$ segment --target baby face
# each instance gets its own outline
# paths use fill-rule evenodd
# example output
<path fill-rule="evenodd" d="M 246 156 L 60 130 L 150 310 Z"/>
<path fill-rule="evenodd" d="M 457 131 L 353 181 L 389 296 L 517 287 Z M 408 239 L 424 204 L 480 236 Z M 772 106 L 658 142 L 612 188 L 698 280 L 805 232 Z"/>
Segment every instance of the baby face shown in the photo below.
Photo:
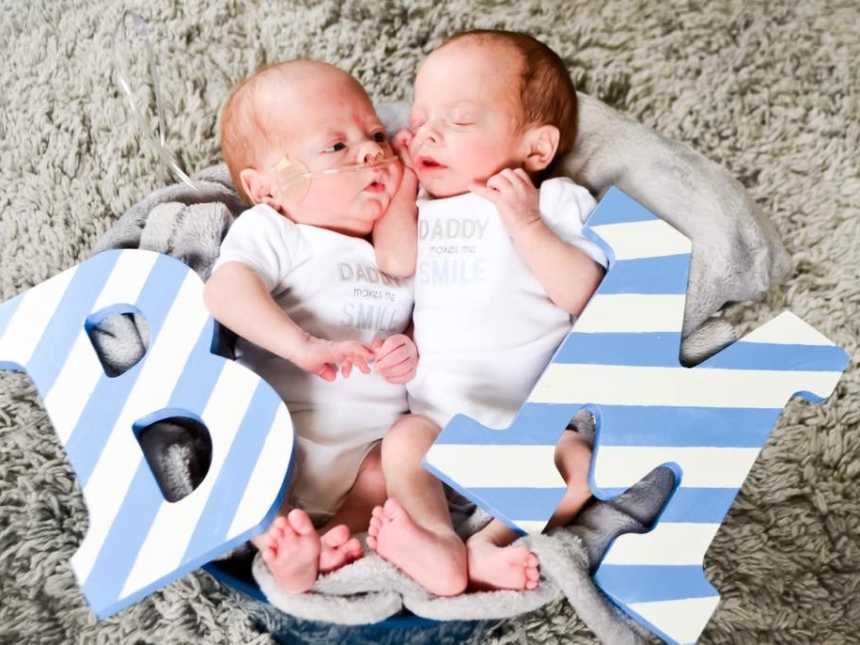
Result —
<path fill-rule="evenodd" d="M 399 184 L 401 172 L 400 164 L 390 164 L 331 174 L 324 172 L 352 165 L 366 163 L 393 155 L 383 126 L 366 94 L 357 82 L 346 74 L 333 68 L 314 66 L 305 74 L 293 75 L 287 83 L 275 76 L 258 90 L 256 112 L 268 137 L 257 166 L 271 186 L 271 204 L 298 223 L 318 226 L 353 235 L 366 235 L 372 230 L 373 224 L 386 210 Z M 287 182 L 281 162 L 286 158 L 294 167 L 316 174 L 313 178 Z"/>
<path fill-rule="evenodd" d="M 518 67 L 521 63 L 514 53 L 502 46 L 465 40 L 450 44 L 432 53 L 420 67 L 415 84 L 410 126 L 413 136 L 409 149 L 414 169 L 422 186 L 434 197 L 447 197 L 467 192 L 471 183 L 482 183 L 504 168 L 521 167 L 524 156 L 523 139 L 520 127 L 524 117 L 519 98 Z"/>

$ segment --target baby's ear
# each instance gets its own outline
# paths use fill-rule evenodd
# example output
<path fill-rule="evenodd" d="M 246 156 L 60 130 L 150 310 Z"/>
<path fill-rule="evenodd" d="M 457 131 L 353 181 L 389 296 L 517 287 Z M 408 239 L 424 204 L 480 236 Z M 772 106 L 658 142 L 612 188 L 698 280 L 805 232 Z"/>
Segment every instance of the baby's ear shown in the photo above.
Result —
<path fill-rule="evenodd" d="M 274 201 L 273 188 L 270 179 L 266 174 L 252 168 L 248 168 L 240 171 L 240 180 L 245 193 L 254 205 L 262 203 L 266 203 L 272 205 Z"/>
<path fill-rule="evenodd" d="M 526 147 L 526 155 L 524 161 L 525 171 L 533 173 L 540 172 L 549 166 L 555 157 L 559 142 L 560 136 L 558 128 L 552 125 L 544 125 L 530 128 L 525 134 L 524 143 Z"/>

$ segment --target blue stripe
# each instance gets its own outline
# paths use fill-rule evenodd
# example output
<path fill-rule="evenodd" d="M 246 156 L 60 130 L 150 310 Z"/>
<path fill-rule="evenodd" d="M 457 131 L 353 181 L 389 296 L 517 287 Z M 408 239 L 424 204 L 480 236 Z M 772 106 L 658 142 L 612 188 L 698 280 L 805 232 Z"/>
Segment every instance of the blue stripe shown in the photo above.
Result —
<path fill-rule="evenodd" d="M 632 222 L 648 221 L 658 219 L 651 212 L 613 185 L 606 193 L 596 206 L 586 223 L 587 226 L 594 226 Z"/>
<path fill-rule="evenodd" d="M 598 287 L 597 293 L 602 295 L 619 294 L 661 294 L 686 295 L 690 258 L 689 254 L 615 261 Z"/>
<path fill-rule="evenodd" d="M 848 356 L 840 347 L 791 344 L 757 343 L 739 341 L 727 347 L 701 364 L 700 367 L 715 368 L 799 371 L 827 371 L 842 372 L 848 364 Z"/>
<path fill-rule="evenodd" d="M 182 374 L 172 394 L 171 401 L 171 406 L 202 413 L 206 406 L 225 366 L 227 360 L 212 355 L 210 349 L 214 332 L 214 322 L 210 317 L 203 328 L 187 361 Z"/>
<path fill-rule="evenodd" d="M 564 340 L 553 359 L 552 363 L 573 364 L 585 364 L 680 368 L 681 332 L 637 332 L 633 333 L 605 332 L 577 332 L 575 328 Z M 719 369 L 800 371 L 843 371 L 847 365 L 849 356 L 838 346 L 821 346 L 749 342 L 737 341 L 695 367 L 682 369 L 712 368 Z"/>
<path fill-rule="evenodd" d="M 145 459 L 141 462 L 121 508 L 105 540 L 85 585 L 85 591 L 99 606 L 116 602 L 159 510 L 165 500 Z M 203 411 L 218 378 L 224 360 L 207 360 L 213 332 L 213 323 L 210 319 L 199 336 L 191 356 L 191 360 L 187 361 L 172 393 L 166 409 L 152 414 L 134 424 L 137 427 L 144 427 L 170 416 L 186 416 L 198 418 L 194 411 Z"/>
<path fill-rule="evenodd" d="M 24 294 L 20 294 L 0 305 L 0 340 L 2 340 L 8 326 L 15 314 Z M 23 371 L 23 367 L 17 363 L 13 363 L 8 360 L 4 361 L 4 357 L 0 354 L 0 370 L 6 370 Z"/>
<path fill-rule="evenodd" d="M 600 332 L 592 333 L 575 331 L 575 326 L 573 331 L 566 337 L 553 359 L 553 363 L 667 367 L 680 367 L 679 361 L 681 337 L 680 332 L 648 332 L 634 333 Z"/>
<path fill-rule="evenodd" d="M 280 398 L 264 380 L 260 380 L 221 470 L 210 494 L 207 503 L 182 559 L 183 565 L 218 548 L 223 544 L 262 450 L 266 439 L 270 432 L 287 432 L 286 428 L 272 427 L 278 408 L 283 404 Z"/>
<path fill-rule="evenodd" d="M 760 447 L 764 445 L 772 429 L 782 412 L 782 408 L 721 408 L 601 405 L 597 408 L 599 441 L 602 446 L 613 446 Z"/>
<path fill-rule="evenodd" d="M 705 578 L 702 565 L 625 565 L 601 564 L 594 576 L 595 583 L 618 604 L 625 605 L 638 602 L 649 602 L 695 598 L 712 597 L 718 595 L 715 589 Z"/>
<path fill-rule="evenodd" d="M 100 253 L 79 265 L 74 275 L 44 332 L 27 366 L 26 370 L 36 385 L 43 399 L 47 396 L 79 335 L 84 332 L 84 322 L 102 291 L 114 268 L 119 257 L 118 250 Z"/>
<path fill-rule="evenodd" d="M 727 488 L 687 488 L 679 487 L 675 491 L 658 517 L 659 522 L 721 523 L 730 509 L 739 490 L 737 487 Z M 603 500 L 612 500 L 627 489 L 621 488 L 597 488 L 593 491 L 595 496 Z"/>
<path fill-rule="evenodd" d="M 120 376 L 113 378 L 102 376 L 85 406 L 77 425 L 66 443 L 66 452 L 78 478 L 81 488 L 85 487 L 93 469 L 126 401 L 129 396 L 148 357 L 144 358 Z M 161 254 L 156 261 L 141 292 L 136 305 L 143 313 L 150 328 L 150 348 L 154 347 L 168 313 L 189 269 L 176 260 Z M 173 324 L 182 324 L 180 320 Z"/>
<path fill-rule="evenodd" d="M 470 494 L 481 501 L 481 506 L 486 509 L 494 509 L 510 518 L 527 521 L 547 521 L 555 511 L 567 488 L 563 487 L 555 488 L 497 487 L 469 487 Z M 554 463 L 548 463 L 547 468 L 555 468 Z M 505 478 L 503 472 L 498 479 L 503 482 Z"/>

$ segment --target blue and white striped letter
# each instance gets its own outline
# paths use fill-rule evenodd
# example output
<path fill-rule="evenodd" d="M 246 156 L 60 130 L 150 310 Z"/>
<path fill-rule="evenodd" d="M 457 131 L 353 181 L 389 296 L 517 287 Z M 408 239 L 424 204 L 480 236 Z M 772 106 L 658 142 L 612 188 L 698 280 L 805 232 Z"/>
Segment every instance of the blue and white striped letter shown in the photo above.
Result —
<path fill-rule="evenodd" d="M 704 576 L 702 559 L 784 406 L 795 393 L 814 403 L 829 397 L 847 364 L 847 354 L 793 314 L 787 311 L 693 369 L 681 367 L 679 357 L 691 247 L 688 239 L 614 187 L 605 195 L 589 219 L 590 235 L 609 249 L 610 267 L 601 285 L 555 355 L 508 430 L 490 430 L 462 415 L 453 418 L 426 456 L 425 466 L 499 519 L 526 532 L 540 532 L 566 491 L 552 459 L 561 432 L 579 409 L 587 407 L 595 413 L 597 428 L 590 480 L 595 495 L 606 500 L 618 495 L 660 464 L 669 464 L 681 480 L 653 530 L 643 535 L 623 535 L 610 547 L 595 576 L 596 583 L 624 610 L 668 641 L 691 642 L 698 638 L 719 602 L 719 595 Z"/>
<path fill-rule="evenodd" d="M 203 283 L 195 273 L 176 259 L 148 251 L 129 250 L 103 252 L 0 305 L 0 368 L 24 371 L 32 378 L 78 478 L 89 513 L 89 530 L 72 560 L 73 572 L 96 615 L 106 617 L 260 533 L 273 517 L 285 489 L 294 441 L 288 410 L 271 387 L 248 369 L 210 353 L 214 324 L 202 302 Z M 173 416 L 187 416 L 203 422 L 212 439 L 212 461 L 206 478 L 191 494 L 174 503 L 166 502 L 137 442 L 133 429 Z M 106 375 L 85 328 L 113 312 L 142 313 L 150 327 L 150 343 L 146 355 L 135 365 L 114 379 Z"/>

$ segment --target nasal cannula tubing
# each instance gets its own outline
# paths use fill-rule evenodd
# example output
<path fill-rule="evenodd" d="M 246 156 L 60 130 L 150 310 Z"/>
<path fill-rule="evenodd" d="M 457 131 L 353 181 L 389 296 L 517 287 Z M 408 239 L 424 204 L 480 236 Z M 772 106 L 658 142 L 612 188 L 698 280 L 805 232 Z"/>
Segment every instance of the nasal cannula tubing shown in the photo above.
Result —
<path fill-rule="evenodd" d="M 166 145 L 166 121 L 163 102 L 157 70 L 153 63 L 149 38 L 150 31 L 145 20 L 140 15 L 127 11 L 123 14 L 115 36 L 117 56 L 116 75 L 117 82 L 127 98 L 127 102 L 139 125 L 145 141 L 153 150 L 162 164 L 181 181 L 196 191 L 200 190 L 193 181 L 183 170 Z M 133 41 L 143 41 L 141 50 L 146 68 L 152 80 L 155 101 L 157 137 L 153 133 L 150 125 L 144 115 L 135 103 L 132 87 L 128 79 L 127 58 L 121 53 L 122 47 L 116 41 L 121 32 L 125 36 L 126 46 Z"/>

